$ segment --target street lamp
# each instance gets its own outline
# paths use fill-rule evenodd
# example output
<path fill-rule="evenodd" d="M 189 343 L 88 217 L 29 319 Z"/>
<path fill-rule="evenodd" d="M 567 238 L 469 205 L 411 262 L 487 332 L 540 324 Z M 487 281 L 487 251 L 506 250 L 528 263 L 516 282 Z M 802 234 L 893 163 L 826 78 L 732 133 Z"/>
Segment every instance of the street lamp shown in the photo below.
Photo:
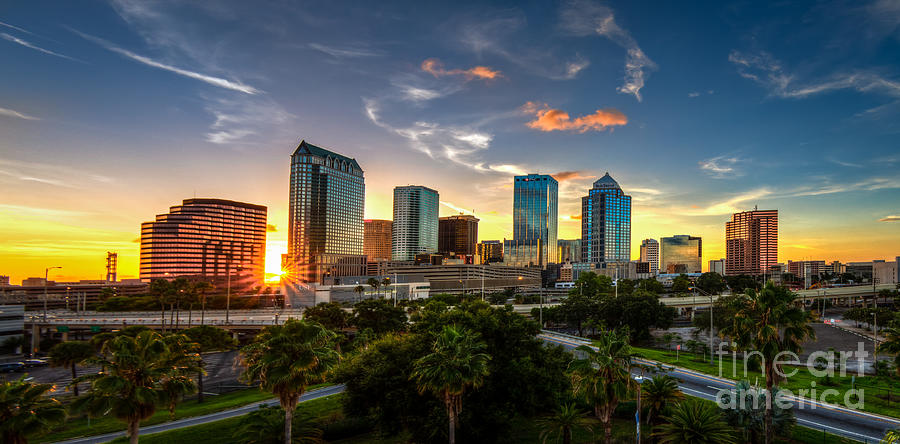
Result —
<path fill-rule="evenodd" d="M 54 269 L 61 269 L 61 266 L 55 266 L 53 267 L 49 267 L 45 269 L 44 291 L 43 314 L 43 321 L 46 322 L 47 318 L 47 302 L 48 298 L 47 289 L 47 282 L 48 278 L 49 270 Z"/>
<path fill-rule="evenodd" d="M 644 379 L 643 375 L 636 375 L 634 378 L 636 383 L 638 387 L 637 404 L 637 410 L 635 415 L 636 427 L 636 443 L 640 444 L 641 440 L 640 433 L 640 424 L 641 402 L 641 391 L 642 383 Z"/>

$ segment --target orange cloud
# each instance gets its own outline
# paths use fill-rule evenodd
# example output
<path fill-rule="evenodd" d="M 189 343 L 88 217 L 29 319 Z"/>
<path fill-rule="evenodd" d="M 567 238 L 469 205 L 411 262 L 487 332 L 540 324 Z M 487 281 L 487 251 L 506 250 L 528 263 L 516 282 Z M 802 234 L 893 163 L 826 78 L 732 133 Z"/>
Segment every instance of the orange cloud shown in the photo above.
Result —
<path fill-rule="evenodd" d="M 467 80 L 480 79 L 495 79 L 503 76 L 501 72 L 484 66 L 478 66 L 465 70 L 460 69 L 446 70 L 442 62 L 437 59 L 431 58 L 422 62 L 421 69 L 437 77 L 451 75 L 463 75 Z"/>
<path fill-rule="evenodd" d="M 592 130 L 601 131 L 617 126 L 627 125 L 627 117 L 621 112 L 612 108 L 606 109 L 599 109 L 594 113 L 571 120 L 569 114 L 562 110 L 552 109 L 546 104 L 538 104 L 534 102 L 528 102 L 522 108 L 523 112 L 534 115 L 536 119 L 525 124 L 531 128 L 546 132 L 559 130 L 564 131 L 570 130 L 582 133 Z"/>
<path fill-rule="evenodd" d="M 576 179 L 586 177 L 581 175 L 581 172 L 577 171 L 563 171 L 551 175 L 559 182 Z"/>

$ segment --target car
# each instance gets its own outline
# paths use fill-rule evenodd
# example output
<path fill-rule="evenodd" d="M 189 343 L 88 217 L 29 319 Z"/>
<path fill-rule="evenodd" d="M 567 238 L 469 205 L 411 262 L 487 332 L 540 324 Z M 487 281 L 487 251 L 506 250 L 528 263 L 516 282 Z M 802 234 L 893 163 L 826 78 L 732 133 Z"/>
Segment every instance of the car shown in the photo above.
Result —
<path fill-rule="evenodd" d="M 21 371 L 25 369 L 25 364 L 22 362 L 8 362 L 6 363 L 0 363 L 0 373 L 10 373 L 17 372 Z"/>
<path fill-rule="evenodd" d="M 27 359 L 21 362 L 26 366 L 24 367 L 41 367 L 48 366 L 49 362 L 47 360 L 41 359 Z"/>

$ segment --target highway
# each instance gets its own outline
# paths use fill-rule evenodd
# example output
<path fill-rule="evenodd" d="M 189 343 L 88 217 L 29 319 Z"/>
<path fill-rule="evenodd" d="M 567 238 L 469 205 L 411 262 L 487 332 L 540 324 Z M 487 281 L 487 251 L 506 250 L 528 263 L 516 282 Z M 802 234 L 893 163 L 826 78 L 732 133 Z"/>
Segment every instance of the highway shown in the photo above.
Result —
<path fill-rule="evenodd" d="M 876 443 L 883 437 L 886 431 L 900 427 L 900 420 L 880 415 L 863 412 L 804 398 L 794 398 L 794 410 L 798 424 L 820 431 L 824 429 L 830 433 L 863 442 Z M 669 370 L 665 373 L 672 375 L 680 380 L 679 386 L 685 394 L 709 400 L 715 401 L 717 393 L 721 390 L 733 389 L 735 381 L 666 365 Z M 542 341 L 560 345 L 570 350 L 582 345 L 590 345 L 587 341 L 573 337 L 554 334 L 546 332 L 538 336 Z M 643 364 L 655 365 L 657 362 L 641 360 Z M 637 376 L 640 371 L 634 371 Z"/>
<path fill-rule="evenodd" d="M 247 414 L 257 409 L 261 406 L 267 406 L 278 405 L 278 399 L 272 399 L 247 405 L 237 408 L 200 416 L 192 417 L 150 426 L 142 427 L 139 432 L 141 436 L 168 431 L 175 429 L 203 424 L 230 418 Z M 118 432 L 58 442 L 62 444 L 96 444 L 109 442 L 119 437 L 125 436 L 125 431 Z M 305 394 L 300 398 L 300 403 L 344 392 L 344 385 L 335 385 L 310 391 Z"/>

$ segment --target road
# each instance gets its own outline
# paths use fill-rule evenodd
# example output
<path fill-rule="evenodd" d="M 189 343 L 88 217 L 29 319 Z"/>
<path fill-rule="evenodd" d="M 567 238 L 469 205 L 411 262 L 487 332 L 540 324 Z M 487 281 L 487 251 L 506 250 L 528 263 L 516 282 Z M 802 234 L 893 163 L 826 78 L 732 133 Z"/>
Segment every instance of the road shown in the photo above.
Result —
<path fill-rule="evenodd" d="M 234 409 L 168 422 L 140 428 L 140 436 L 168 431 L 181 428 L 204 424 L 247 414 L 263 406 L 279 405 L 277 399 L 259 402 Z M 95 444 L 108 442 L 125 435 L 124 431 L 58 442 L 60 444 Z M 344 392 L 344 385 L 336 385 L 310 391 L 301 397 L 299 402 L 304 402 Z"/>
<path fill-rule="evenodd" d="M 817 430 L 825 430 L 831 433 L 863 442 L 876 443 L 883 437 L 886 431 L 900 427 L 900 420 L 892 418 L 854 410 L 805 398 L 794 398 L 795 404 L 794 409 L 798 424 Z M 715 401 L 717 393 L 722 390 L 728 391 L 734 387 L 734 381 L 685 369 L 672 367 L 667 373 L 679 379 L 679 386 L 686 394 L 705 399 Z M 542 333 L 538 338 L 547 342 L 560 345 L 570 350 L 587 343 L 576 338 Z M 656 364 L 650 361 L 644 361 L 645 364 Z"/>

